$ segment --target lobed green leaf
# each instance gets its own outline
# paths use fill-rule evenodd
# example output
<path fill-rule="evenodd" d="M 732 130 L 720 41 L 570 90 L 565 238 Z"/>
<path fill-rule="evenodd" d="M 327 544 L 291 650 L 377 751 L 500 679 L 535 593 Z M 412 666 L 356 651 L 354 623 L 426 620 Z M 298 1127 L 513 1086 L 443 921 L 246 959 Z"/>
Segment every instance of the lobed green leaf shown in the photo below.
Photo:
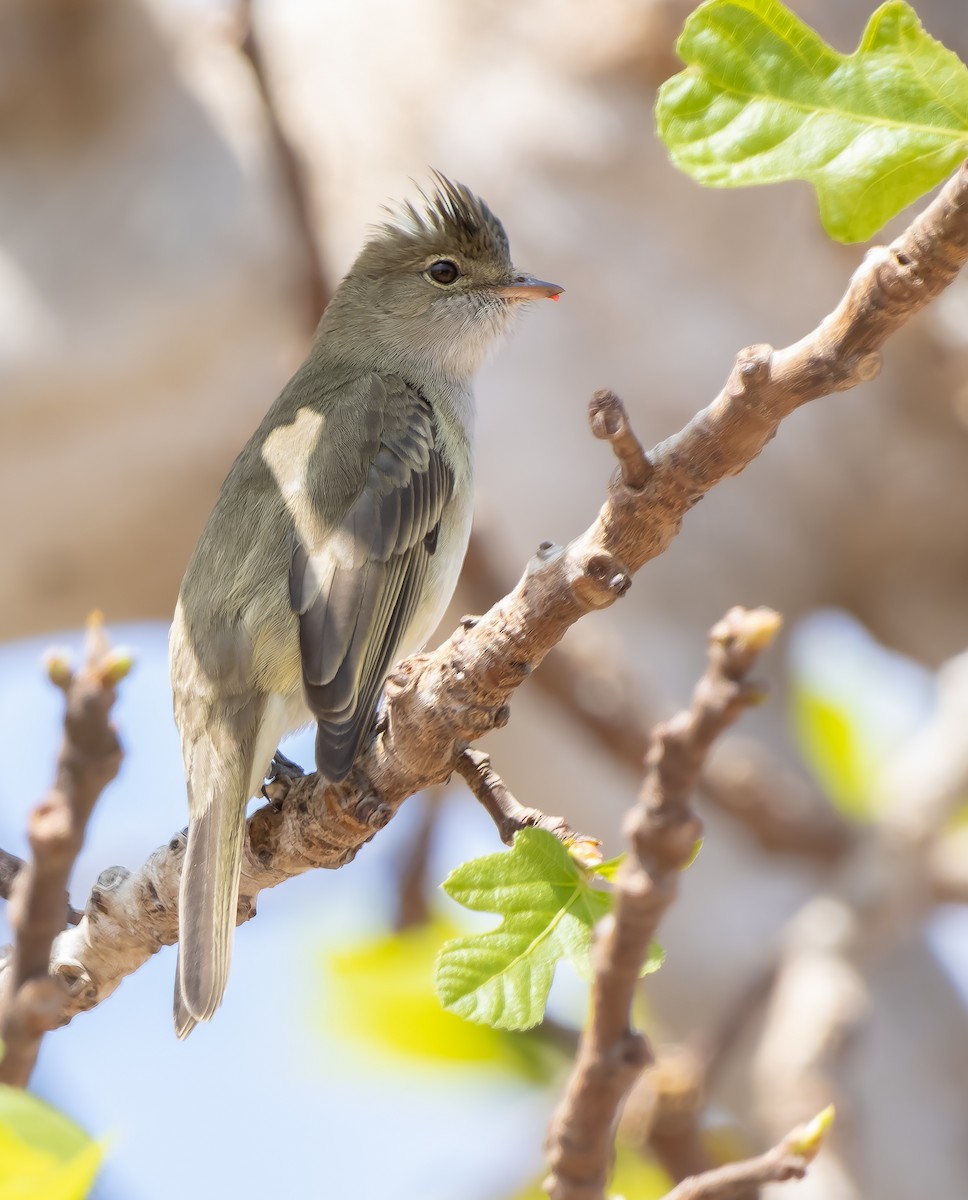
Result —
<path fill-rule="evenodd" d="M 656 109 L 659 132 L 677 166 L 703 185 L 742 186 L 796 179 L 807 180 L 816 188 L 823 225 L 831 236 L 845 242 L 864 240 L 955 169 L 968 152 L 968 69 L 956 55 L 926 33 L 912 8 L 902 0 L 890 0 L 873 13 L 857 50 L 848 56 L 835 51 L 778 0 L 707 0 L 688 18 L 676 49 L 688 67 L 661 86 Z"/>
<path fill-rule="evenodd" d="M 511 850 L 475 859 L 456 869 L 443 885 L 445 891 L 465 908 L 502 915 L 503 921 L 495 931 L 453 939 L 444 946 L 437 960 L 436 990 L 443 1007 L 468 1020 L 502 1029 L 527 1029 L 541 1021 L 557 962 L 566 956 L 586 979 L 591 973 L 589 954 L 593 926 L 611 907 L 611 896 L 592 887 L 593 873 L 581 868 L 558 839 L 543 830 L 527 829 L 516 834 Z"/>

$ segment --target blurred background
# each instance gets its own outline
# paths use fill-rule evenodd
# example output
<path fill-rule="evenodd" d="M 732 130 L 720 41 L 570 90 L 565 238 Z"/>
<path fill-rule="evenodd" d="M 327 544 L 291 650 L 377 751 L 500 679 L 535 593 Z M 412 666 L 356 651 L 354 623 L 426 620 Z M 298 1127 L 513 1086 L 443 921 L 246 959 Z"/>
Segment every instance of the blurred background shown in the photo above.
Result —
<path fill-rule="evenodd" d="M 828 241 L 806 185 L 727 193 L 702 190 L 671 167 L 652 127 L 655 88 L 675 69 L 674 40 L 691 5 L 680 0 L 408 0 L 5 0 L 0 9 L 0 639 L 0 732 L 4 753 L 0 845 L 22 854 L 25 815 L 48 781 L 58 740 L 58 696 L 41 678 L 42 649 L 67 641 L 96 607 L 139 658 L 117 713 L 129 756 L 98 810 L 72 895 L 79 907 L 101 868 L 137 864 L 186 820 L 167 680 L 165 635 L 183 570 L 228 466 L 303 355 L 324 303 L 389 199 L 414 195 L 432 166 L 474 188 L 505 222 L 517 266 L 566 286 L 561 305 L 536 306 L 479 379 L 478 518 L 464 582 L 441 637 L 462 612 L 484 610 L 512 584 L 541 540 L 568 541 L 594 518 L 614 464 L 588 431 L 585 406 L 596 387 L 615 388 L 648 446 L 671 434 L 717 393 L 742 345 L 796 341 L 833 307 L 864 250 Z M 796 413 L 751 468 L 716 489 L 616 608 L 587 619 L 515 699 L 511 724 L 485 744 L 520 801 L 562 815 L 617 853 L 650 722 L 684 704 L 704 662 L 706 630 L 733 604 L 769 604 L 784 613 L 786 637 L 767 665 L 771 699 L 716 756 L 704 790 L 705 845 L 661 934 L 669 960 L 645 988 L 646 1026 L 663 1052 L 622 1127 L 628 1194 L 661 1194 L 663 1175 L 764 1146 L 833 1098 L 841 1112 L 833 1144 L 798 1197 L 958 1195 L 968 1171 L 968 951 L 965 837 L 968 607 L 968 289 L 960 282 L 888 344 L 879 380 Z M 414 799 L 348 870 L 296 880 L 261 900 L 259 917 L 238 934 L 229 999 L 214 1024 L 177 1045 L 169 1021 L 174 953 L 163 952 L 103 1006 L 45 1042 L 35 1087 L 98 1135 L 115 1135 L 98 1199 L 325 1193 L 478 1200 L 531 1195 L 544 1128 L 585 1003 L 577 980 L 558 981 L 549 1028 L 528 1039 L 482 1038 L 437 1013 L 429 987 L 437 883 L 464 858 L 499 848 L 495 832 L 459 782 L 444 795 Z M 795 9 L 841 51 L 855 47 L 871 11 L 867 3 L 799 0 Z M 963 6 L 955 0 L 919 0 L 927 30 L 968 59 Z M 383 937 L 403 926 L 427 978 L 424 1006 Z M 308 763 L 311 738 L 287 748 Z"/>

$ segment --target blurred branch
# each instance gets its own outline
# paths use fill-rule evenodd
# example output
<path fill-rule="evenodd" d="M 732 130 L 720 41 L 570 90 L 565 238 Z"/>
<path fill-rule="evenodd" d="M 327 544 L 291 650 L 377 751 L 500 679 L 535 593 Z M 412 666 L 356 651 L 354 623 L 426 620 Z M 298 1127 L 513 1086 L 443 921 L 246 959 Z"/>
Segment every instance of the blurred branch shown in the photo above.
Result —
<path fill-rule="evenodd" d="M 398 932 L 426 924 L 431 916 L 428 900 L 428 864 L 434 836 L 445 790 L 438 788 L 429 789 L 423 796 L 420 821 L 405 852 L 399 875 L 394 927 Z"/>
<path fill-rule="evenodd" d="M 701 1123 L 706 1101 L 706 1090 L 700 1060 L 687 1046 L 677 1046 L 656 1048 L 654 1063 L 641 1073 L 628 1094 L 621 1114 L 619 1133 L 622 1141 L 637 1150 L 643 1157 L 655 1159 L 671 1179 L 678 1180 L 706 1171 L 715 1165 L 703 1143 Z"/>
<path fill-rule="evenodd" d="M 932 850 L 929 863 L 930 884 L 933 900 L 938 903 L 968 904 L 968 831 L 962 830 L 957 834 L 941 839 Z"/>
<path fill-rule="evenodd" d="M 313 774 L 292 781 L 280 803 L 256 810 L 248 820 L 239 909 L 241 918 L 253 915 L 258 892 L 312 868 L 343 866 L 389 820 L 408 796 L 446 779 L 468 745 L 508 718 L 510 696 L 581 616 L 612 604 L 628 590 L 633 572 L 664 551 L 678 532 L 684 515 L 718 482 L 741 471 L 771 440 L 783 419 L 807 401 L 873 378 L 880 365 L 879 349 L 886 339 L 950 283 L 968 257 L 968 167 L 963 167 L 890 247 L 870 250 L 836 309 L 800 341 L 782 351 L 759 345 L 742 351 L 722 392 L 682 430 L 637 463 L 621 401 L 611 393 L 599 393 L 592 405 L 592 420 L 616 450 L 624 473 L 610 482 L 607 498 L 595 522 L 566 547 L 543 544 L 515 588 L 478 620 L 464 622 L 436 652 L 402 662 L 387 681 L 384 718 L 347 781 L 333 786 Z M 65 1016 L 95 1006 L 115 989 L 122 978 L 177 935 L 177 892 L 185 836 L 179 835 L 133 874 L 114 869 L 101 877 L 78 927 L 59 936 L 52 965 L 70 984 L 71 1001 Z"/>
<path fill-rule="evenodd" d="M 856 843 L 857 830 L 833 809 L 826 797 L 799 775 L 785 768 L 768 749 L 745 739 L 731 738 L 717 747 L 705 772 L 700 787 L 704 799 L 743 826 L 761 848 L 770 852 L 796 855 L 826 865 L 841 861 Z"/>
<path fill-rule="evenodd" d="M 945 829 L 968 793 L 968 744 L 964 737 L 965 714 L 968 709 L 968 653 L 950 660 L 938 673 L 933 710 L 908 739 L 893 748 L 889 769 L 881 773 L 870 807 L 876 817 L 861 828 L 852 849 L 838 865 L 823 893 L 812 896 L 789 922 L 779 949 L 777 976 L 770 995 L 758 1044 L 750 1057 L 755 1102 L 764 1128 L 773 1132 L 830 1099 L 846 1082 L 845 1061 L 868 1017 L 878 970 L 907 944 L 936 904 L 942 887 L 954 895 L 957 875 L 945 877 L 943 865 L 952 849 L 960 860 L 957 872 L 964 880 L 964 843 Z"/>
<path fill-rule="evenodd" d="M 825 864 L 839 860 L 855 841 L 855 831 L 808 782 L 783 767 L 767 749 L 744 739 L 725 739 L 706 766 L 699 786 L 703 799 L 741 824 L 764 850 L 809 858 Z M 638 775 L 648 748 L 651 719 L 625 663 L 596 641 L 577 637 L 551 651 L 534 677 L 537 688 L 567 715 L 592 734 L 606 753 Z M 461 584 L 483 602 L 502 592 L 501 572 L 484 536 L 478 533 L 472 537 Z"/>
<path fill-rule="evenodd" d="M 730 1163 L 684 1180 L 665 1196 L 663 1200 L 732 1200 L 748 1193 L 750 1189 L 765 1184 L 803 1178 L 810 1163 L 819 1149 L 823 1136 L 832 1120 L 832 1110 L 826 1110 L 811 1122 L 795 1128 L 776 1145 L 762 1155 L 739 1162 Z"/>
<path fill-rule="evenodd" d="M 726 999 L 713 1013 L 713 1028 L 689 1043 L 658 1048 L 655 1062 L 640 1076 L 628 1095 L 621 1116 L 620 1132 L 622 1141 L 638 1150 L 644 1157 L 654 1158 L 671 1178 L 678 1180 L 710 1170 L 714 1164 L 703 1139 L 703 1119 L 707 1097 L 724 1065 L 755 1015 L 762 1011 L 776 976 L 776 961 L 745 982 L 735 1000 Z M 743 1200 L 751 1200 L 757 1194 L 752 1185 L 747 1192 L 736 1193 Z"/>
<path fill-rule="evenodd" d="M 732 999 L 727 998 L 719 1007 L 711 1029 L 696 1039 L 692 1050 L 704 1092 L 714 1086 L 721 1071 L 754 1017 L 761 1012 L 771 993 L 777 977 L 778 963 L 775 954 L 771 961 L 759 971 L 751 974 L 742 984 L 736 997 Z"/>
<path fill-rule="evenodd" d="M 51 679 L 65 694 L 64 736 L 52 788 L 31 814 L 27 830 L 32 857 L 17 870 L 10 897 L 9 916 L 15 939 L 5 961 L 0 1002 L 0 1037 L 6 1050 L 0 1064 L 0 1082 L 23 1087 L 28 1083 L 44 1033 L 61 1023 L 65 996 L 60 982 L 48 974 L 52 943 L 65 924 L 67 885 L 95 803 L 104 787 L 116 776 L 121 760 L 121 748 L 109 717 L 117 684 L 131 666 L 126 656 L 110 652 L 97 619 L 92 619 L 88 631 L 85 666 L 75 674 L 63 659 L 51 659 L 48 666 Z"/>
<path fill-rule="evenodd" d="M 640 974 L 661 918 L 677 895 L 679 876 L 701 835 L 701 824 L 688 805 L 710 745 L 761 694 L 744 680 L 762 650 L 771 642 L 779 625 L 778 615 L 767 610 L 733 609 L 711 630 L 707 671 L 694 691 L 691 707 L 654 730 L 640 800 L 624 822 L 631 849 L 615 879 L 615 907 L 597 946 L 590 1015 L 565 1094 L 552 1119 L 546 1143 L 549 1174 L 543 1186 L 552 1200 L 604 1200 L 615 1123 L 623 1100 L 642 1069 L 654 1060 L 645 1037 L 631 1028 L 631 1012 Z"/>
<path fill-rule="evenodd" d="M 312 219 L 312 210 L 305 170 L 293 145 L 285 131 L 279 116 L 267 75 L 263 50 L 253 18 L 252 0 L 238 0 L 238 15 L 240 37 L 239 48 L 250 64 L 262 99 L 272 145 L 280 165 L 283 185 L 292 211 L 294 225 L 302 250 L 299 259 L 299 270 L 306 295 L 306 316 L 308 332 L 314 331 L 330 298 L 330 292 Z"/>

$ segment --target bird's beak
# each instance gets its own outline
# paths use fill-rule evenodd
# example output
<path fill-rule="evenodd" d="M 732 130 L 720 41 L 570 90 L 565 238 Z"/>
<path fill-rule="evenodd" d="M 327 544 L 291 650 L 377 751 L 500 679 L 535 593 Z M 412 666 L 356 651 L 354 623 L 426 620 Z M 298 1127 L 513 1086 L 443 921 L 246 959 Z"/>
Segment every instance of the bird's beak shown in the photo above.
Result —
<path fill-rule="evenodd" d="M 493 290 L 499 295 L 510 299 L 523 301 L 544 298 L 556 300 L 564 289 L 558 285 L 540 280 L 526 274 L 517 274 L 510 283 L 502 285 L 495 285 Z"/>

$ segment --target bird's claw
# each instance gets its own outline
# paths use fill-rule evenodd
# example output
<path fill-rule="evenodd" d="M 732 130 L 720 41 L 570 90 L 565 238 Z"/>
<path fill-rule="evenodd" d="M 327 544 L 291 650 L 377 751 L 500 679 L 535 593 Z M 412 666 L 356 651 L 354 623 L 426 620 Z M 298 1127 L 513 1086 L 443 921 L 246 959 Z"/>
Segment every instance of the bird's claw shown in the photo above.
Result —
<path fill-rule="evenodd" d="M 284 802 L 294 781 L 304 776 L 305 772 L 299 765 L 277 750 L 274 756 L 265 782 L 262 788 L 262 794 L 273 806 L 278 807 Z"/>

